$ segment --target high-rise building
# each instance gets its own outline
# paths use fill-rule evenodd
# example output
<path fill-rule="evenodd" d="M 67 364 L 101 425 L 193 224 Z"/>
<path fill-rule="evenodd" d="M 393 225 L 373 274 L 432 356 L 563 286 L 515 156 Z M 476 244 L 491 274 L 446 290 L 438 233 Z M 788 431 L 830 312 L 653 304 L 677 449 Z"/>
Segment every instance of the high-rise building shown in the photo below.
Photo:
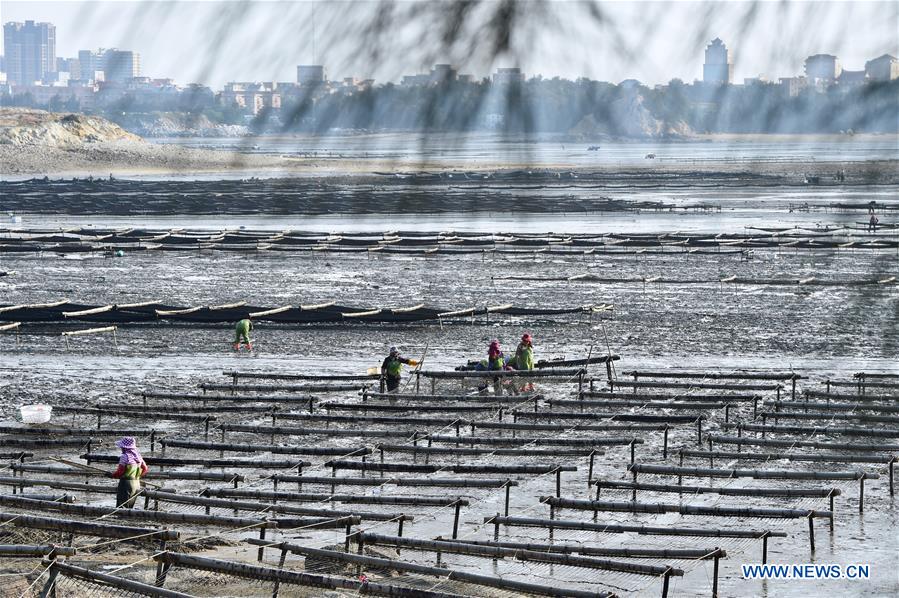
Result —
<path fill-rule="evenodd" d="M 69 73 L 69 80 L 81 80 L 81 74 L 80 61 L 76 58 L 64 58 L 58 57 L 56 60 L 56 70 L 61 73 Z"/>
<path fill-rule="evenodd" d="M 124 82 L 140 76 L 141 71 L 140 66 L 140 55 L 136 52 L 125 50 L 119 50 L 114 48 L 104 51 L 102 57 L 103 69 L 105 77 L 105 81 Z"/>
<path fill-rule="evenodd" d="M 705 48 L 705 61 L 703 67 L 703 82 L 709 84 L 724 85 L 733 83 L 733 63 L 730 52 L 720 38 L 716 38 Z"/>
<path fill-rule="evenodd" d="M 437 84 L 454 81 L 457 79 L 458 73 L 456 68 L 449 64 L 437 64 L 430 70 L 430 83 Z"/>
<path fill-rule="evenodd" d="M 885 53 L 884 55 L 866 62 L 865 65 L 865 71 L 869 80 L 874 81 L 890 81 L 895 79 L 899 79 L 899 60 L 894 56 Z"/>
<path fill-rule="evenodd" d="M 297 83 L 301 85 L 321 85 L 325 80 L 325 73 L 324 66 L 320 65 L 297 65 Z"/>
<path fill-rule="evenodd" d="M 80 79 L 86 81 L 96 80 L 95 79 L 94 73 L 102 70 L 100 63 L 100 52 L 95 53 L 89 50 L 80 50 L 78 53 L 78 59 L 80 67 Z"/>
<path fill-rule="evenodd" d="M 497 68 L 497 69 L 493 76 L 493 83 L 497 85 L 506 85 L 516 83 L 520 83 L 524 81 L 526 77 L 519 67 L 511 67 L 509 68 Z"/>
<path fill-rule="evenodd" d="M 80 79 L 87 80 L 123 83 L 141 76 L 140 55 L 136 52 L 125 50 L 99 48 L 97 52 L 82 49 L 78 54 L 78 60 L 80 67 Z"/>
<path fill-rule="evenodd" d="M 788 97 L 797 97 L 807 86 L 807 79 L 801 76 L 797 77 L 780 78 L 779 81 L 783 93 Z"/>
<path fill-rule="evenodd" d="M 32 85 L 36 81 L 44 79 L 48 73 L 56 72 L 55 26 L 50 23 L 36 23 L 32 21 L 22 22 L 9 22 L 4 25 L 4 48 L 8 80 L 11 84 L 24 85 Z"/>
<path fill-rule="evenodd" d="M 814 85 L 831 84 L 835 82 L 842 72 L 841 64 L 836 56 L 823 54 L 819 54 L 808 57 L 805 62 L 805 74 L 810 84 Z"/>

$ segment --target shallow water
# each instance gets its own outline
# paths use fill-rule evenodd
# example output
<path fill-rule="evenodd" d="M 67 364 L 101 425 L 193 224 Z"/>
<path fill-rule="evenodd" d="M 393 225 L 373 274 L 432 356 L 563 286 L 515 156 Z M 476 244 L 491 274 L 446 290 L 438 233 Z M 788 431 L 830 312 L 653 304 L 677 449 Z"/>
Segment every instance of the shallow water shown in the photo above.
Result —
<path fill-rule="evenodd" d="M 320 157 L 338 156 L 360 160 L 390 160 L 413 167 L 425 157 L 430 164 L 486 163 L 518 167 L 525 164 L 536 167 L 564 164 L 577 169 L 592 166 L 635 166 L 649 163 L 690 164 L 795 161 L 815 161 L 819 162 L 899 159 L 899 146 L 896 135 L 834 136 L 758 136 L 712 140 L 632 142 L 607 141 L 601 143 L 598 151 L 587 151 L 595 143 L 549 140 L 520 141 L 489 133 L 439 134 L 384 133 L 380 134 L 314 137 L 308 136 L 260 136 L 244 138 L 162 138 L 150 140 L 157 143 L 172 143 L 189 147 L 235 150 L 245 153 L 287 155 L 314 153 Z M 654 160 L 646 159 L 649 154 L 655 154 Z"/>

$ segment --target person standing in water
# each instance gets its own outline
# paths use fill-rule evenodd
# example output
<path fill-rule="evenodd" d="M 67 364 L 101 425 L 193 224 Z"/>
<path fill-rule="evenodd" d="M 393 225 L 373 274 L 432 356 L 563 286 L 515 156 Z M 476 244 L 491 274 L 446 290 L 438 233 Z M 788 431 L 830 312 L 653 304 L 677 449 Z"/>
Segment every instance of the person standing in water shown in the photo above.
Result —
<path fill-rule="evenodd" d="M 248 351 L 252 351 L 252 346 L 249 334 L 253 328 L 253 324 L 248 317 L 237 322 L 233 347 L 235 351 L 240 351 L 241 341 L 245 343 Z"/>
<path fill-rule="evenodd" d="M 135 437 L 124 437 L 114 443 L 121 451 L 118 467 L 110 476 L 119 480 L 117 489 L 116 502 L 117 508 L 133 508 L 141 487 L 140 480 L 148 471 L 148 467 L 136 446 Z"/>

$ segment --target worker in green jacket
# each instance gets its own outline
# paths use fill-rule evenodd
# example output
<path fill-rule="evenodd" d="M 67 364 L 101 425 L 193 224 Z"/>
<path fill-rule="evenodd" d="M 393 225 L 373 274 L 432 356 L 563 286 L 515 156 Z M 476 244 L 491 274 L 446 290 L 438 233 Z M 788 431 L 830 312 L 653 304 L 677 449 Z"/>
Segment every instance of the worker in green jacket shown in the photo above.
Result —
<path fill-rule="evenodd" d="M 240 351 L 241 341 L 245 343 L 248 351 L 252 351 L 252 346 L 249 334 L 253 327 L 251 320 L 248 317 L 239 321 L 236 326 L 233 347 L 235 351 Z"/>
<path fill-rule="evenodd" d="M 386 388 L 388 393 L 394 393 L 398 392 L 401 378 L 402 366 L 404 364 L 413 366 L 417 366 L 419 362 L 417 360 L 404 358 L 399 353 L 396 346 L 390 348 L 389 354 L 382 363 L 381 370 L 381 374 L 386 383 Z"/>
<path fill-rule="evenodd" d="M 534 369 L 534 353 L 531 334 L 525 333 L 522 337 L 514 355 L 512 362 L 513 367 L 517 370 L 524 370 L 529 371 Z M 522 384 L 518 389 L 521 392 L 532 392 L 534 389 L 534 383 L 529 381 Z"/>
<path fill-rule="evenodd" d="M 515 353 L 513 366 L 518 370 L 534 370 L 534 354 L 531 334 L 525 333 L 522 337 Z"/>

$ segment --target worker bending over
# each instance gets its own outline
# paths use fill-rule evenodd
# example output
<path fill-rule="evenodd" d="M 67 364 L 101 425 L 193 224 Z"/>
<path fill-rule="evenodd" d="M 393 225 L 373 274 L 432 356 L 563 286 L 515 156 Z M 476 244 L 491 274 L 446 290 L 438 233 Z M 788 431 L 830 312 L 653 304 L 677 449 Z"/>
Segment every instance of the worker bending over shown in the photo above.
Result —
<path fill-rule="evenodd" d="M 246 318 L 239 321 L 236 326 L 233 347 L 235 351 L 240 351 L 241 341 L 245 343 L 248 351 L 252 351 L 252 346 L 249 335 L 250 331 L 254 328 L 250 318 Z"/>

